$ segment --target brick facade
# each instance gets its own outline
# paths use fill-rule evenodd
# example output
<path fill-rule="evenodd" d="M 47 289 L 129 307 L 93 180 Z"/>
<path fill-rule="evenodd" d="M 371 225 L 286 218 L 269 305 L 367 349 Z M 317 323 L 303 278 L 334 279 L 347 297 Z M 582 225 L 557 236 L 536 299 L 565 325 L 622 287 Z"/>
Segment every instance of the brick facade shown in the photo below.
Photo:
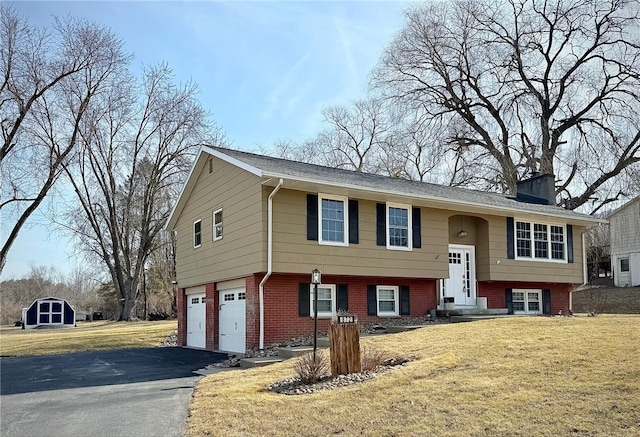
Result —
<path fill-rule="evenodd" d="M 178 326 L 177 341 L 177 345 L 182 346 L 186 346 L 187 327 L 186 323 L 187 317 L 185 288 L 179 288 L 177 292 L 176 301 L 177 299 L 177 316 Z"/>
<path fill-rule="evenodd" d="M 558 314 L 561 310 L 563 314 L 568 314 L 569 304 L 569 294 L 572 288 L 571 284 L 546 283 L 542 282 L 538 283 L 526 282 L 507 282 L 498 281 L 494 282 L 479 282 L 477 293 L 479 297 L 487 297 L 487 308 L 506 308 L 505 295 L 505 290 L 509 288 L 514 289 L 547 289 L 551 290 L 551 315 Z"/>
<path fill-rule="evenodd" d="M 292 275 L 274 274 L 267 281 L 264 288 L 264 321 L 265 325 L 264 344 L 268 345 L 302 335 L 309 335 L 313 333 L 314 322 L 312 317 L 306 316 L 300 317 L 298 311 L 298 297 L 299 283 L 310 283 L 310 275 Z M 435 279 L 416 279 L 353 277 L 323 275 L 322 283 L 327 284 L 347 284 L 349 312 L 357 316 L 360 321 L 373 321 L 380 318 L 367 315 L 367 285 L 372 284 L 397 286 L 406 285 L 410 286 L 410 308 L 412 317 L 425 316 L 430 308 L 435 308 L 436 302 Z M 255 275 L 247 280 L 247 348 L 259 345 L 259 292 L 258 287 L 263 275 Z M 329 319 L 318 318 L 318 331 L 324 332 L 328 331 Z"/>
<path fill-rule="evenodd" d="M 264 288 L 264 345 L 266 346 L 300 336 L 313 334 L 313 317 L 299 315 L 298 296 L 300 283 L 309 284 L 311 275 L 273 274 L 267 281 Z M 381 318 L 367 315 L 367 285 L 375 285 L 410 286 L 410 317 L 423 317 L 433 308 L 437 307 L 437 279 L 414 279 L 383 277 L 358 277 L 323 275 L 323 284 L 347 284 L 349 313 L 356 315 L 359 321 L 371 322 Z M 571 284 L 506 282 L 478 282 L 478 297 L 487 297 L 488 308 L 505 308 L 505 289 L 530 288 L 551 290 L 551 314 L 557 314 L 561 311 L 566 314 L 569 307 Z M 246 297 L 246 349 L 259 348 L 260 322 L 259 285 L 265 274 L 255 274 L 245 278 Z M 217 350 L 219 342 L 219 322 L 218 318 L 219 296 L 214 283 L 206 284 L 206 350 Z M 186 346 L 186 296 L 183 289 L 178 289 L 178 345 Z M 318 321 L 319 332 L 327 332 L 329 320 L 321 317 Z"/>

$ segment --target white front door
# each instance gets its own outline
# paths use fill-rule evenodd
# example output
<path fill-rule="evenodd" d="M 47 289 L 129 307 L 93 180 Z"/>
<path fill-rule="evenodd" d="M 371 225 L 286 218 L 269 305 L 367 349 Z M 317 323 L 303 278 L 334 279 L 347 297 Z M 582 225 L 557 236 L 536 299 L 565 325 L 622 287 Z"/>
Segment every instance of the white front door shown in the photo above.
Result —
<path fill-rule="evenodd" d="M 441 291 L 441 297 L 454 297 L 455 307 L 476 307 L 476 301 L 475 261 L 475 247 L 466 245 L 449 245 L 449 278 L 443 280 Z"/>
<path fill-rule="evenodd" d="M 188 347 L 205 348 L 206 346 L 205 328 L 206 324 L 206 306 L 205 293 L 194 293 L 186 295 L 187 301 L 187 336 L 186 341 Z"/>
<path fill-rule="evenodd" d="M 220 328 L 219 349 L 223 351 L 241 353 L 246 353 L 246 293 L 244 288 L 226 290 L 220 292 L 220 305 L 219 318 Z"/>

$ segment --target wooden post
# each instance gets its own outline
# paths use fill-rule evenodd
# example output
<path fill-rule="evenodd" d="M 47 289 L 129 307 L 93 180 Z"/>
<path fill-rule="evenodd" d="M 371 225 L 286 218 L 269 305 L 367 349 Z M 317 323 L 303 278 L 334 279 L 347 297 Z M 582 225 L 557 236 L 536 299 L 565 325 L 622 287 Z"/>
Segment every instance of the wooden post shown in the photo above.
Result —
<path fill-rule="evenodd" d="M 359 340 L 359 326 L 354 316 L 339 316 L 333 319 L 329 327 L 330 356 L 332 376 L 343 375 L 361 372 L 361 360 Z"/>

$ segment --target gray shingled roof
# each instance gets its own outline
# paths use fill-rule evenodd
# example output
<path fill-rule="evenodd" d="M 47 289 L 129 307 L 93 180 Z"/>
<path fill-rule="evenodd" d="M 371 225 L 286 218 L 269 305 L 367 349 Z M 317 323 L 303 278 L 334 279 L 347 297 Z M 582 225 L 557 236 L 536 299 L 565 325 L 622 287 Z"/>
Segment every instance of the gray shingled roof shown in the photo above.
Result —
<path fill-rule="evenodd" d="M 305 163 L 229 149 L 211 146 L 210 148 L 220 153 L 228 156 L 260 170 L 267 176 L 317 181 L 319 183 L 340 186 L 348 186 L 371 190 L 397 193 L 402 195 L 419 197 L 423 198 L 475 204 L 479 206 L 490 206 L 567 218 L 597 222 L 603 221 L 594 217 L 555 206 L 526 203 L 518 201 L 512 196 L 456 187 L 452 187 L 379 175 L 363 173 Z"/>

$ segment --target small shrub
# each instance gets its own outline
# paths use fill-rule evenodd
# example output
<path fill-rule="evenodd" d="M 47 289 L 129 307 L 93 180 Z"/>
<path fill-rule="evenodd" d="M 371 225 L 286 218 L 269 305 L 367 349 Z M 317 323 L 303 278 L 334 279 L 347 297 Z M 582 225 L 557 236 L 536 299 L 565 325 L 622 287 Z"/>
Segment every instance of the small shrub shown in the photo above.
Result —
<path fill-rule="evenodd" d="M 587 311 L 590 316 L 596 316 L 604 311 L 606 305 L 607 297 L 606 292 L 601 289 L 595 288 L 585 292 L 587 299 Z"/>
<path fill-rule="evenodd" d="M 307 384 L 314 383 L 330 375 L 331 370 L 330 367 L 330 363 L 323 351 L 317 351 L 316 354 L 315 361 L 312 353 L 307 354 L 302 356 L 297 359 L 294 368 L 296 374 L 303 383 Z"/>
<path fill-rule="evenodd" d="M 390 358 L 389 357 L 388 354 L 379 350 L 362 348 L 361 353 L 361 361 L 362 371 L 374 371 Z"/>

